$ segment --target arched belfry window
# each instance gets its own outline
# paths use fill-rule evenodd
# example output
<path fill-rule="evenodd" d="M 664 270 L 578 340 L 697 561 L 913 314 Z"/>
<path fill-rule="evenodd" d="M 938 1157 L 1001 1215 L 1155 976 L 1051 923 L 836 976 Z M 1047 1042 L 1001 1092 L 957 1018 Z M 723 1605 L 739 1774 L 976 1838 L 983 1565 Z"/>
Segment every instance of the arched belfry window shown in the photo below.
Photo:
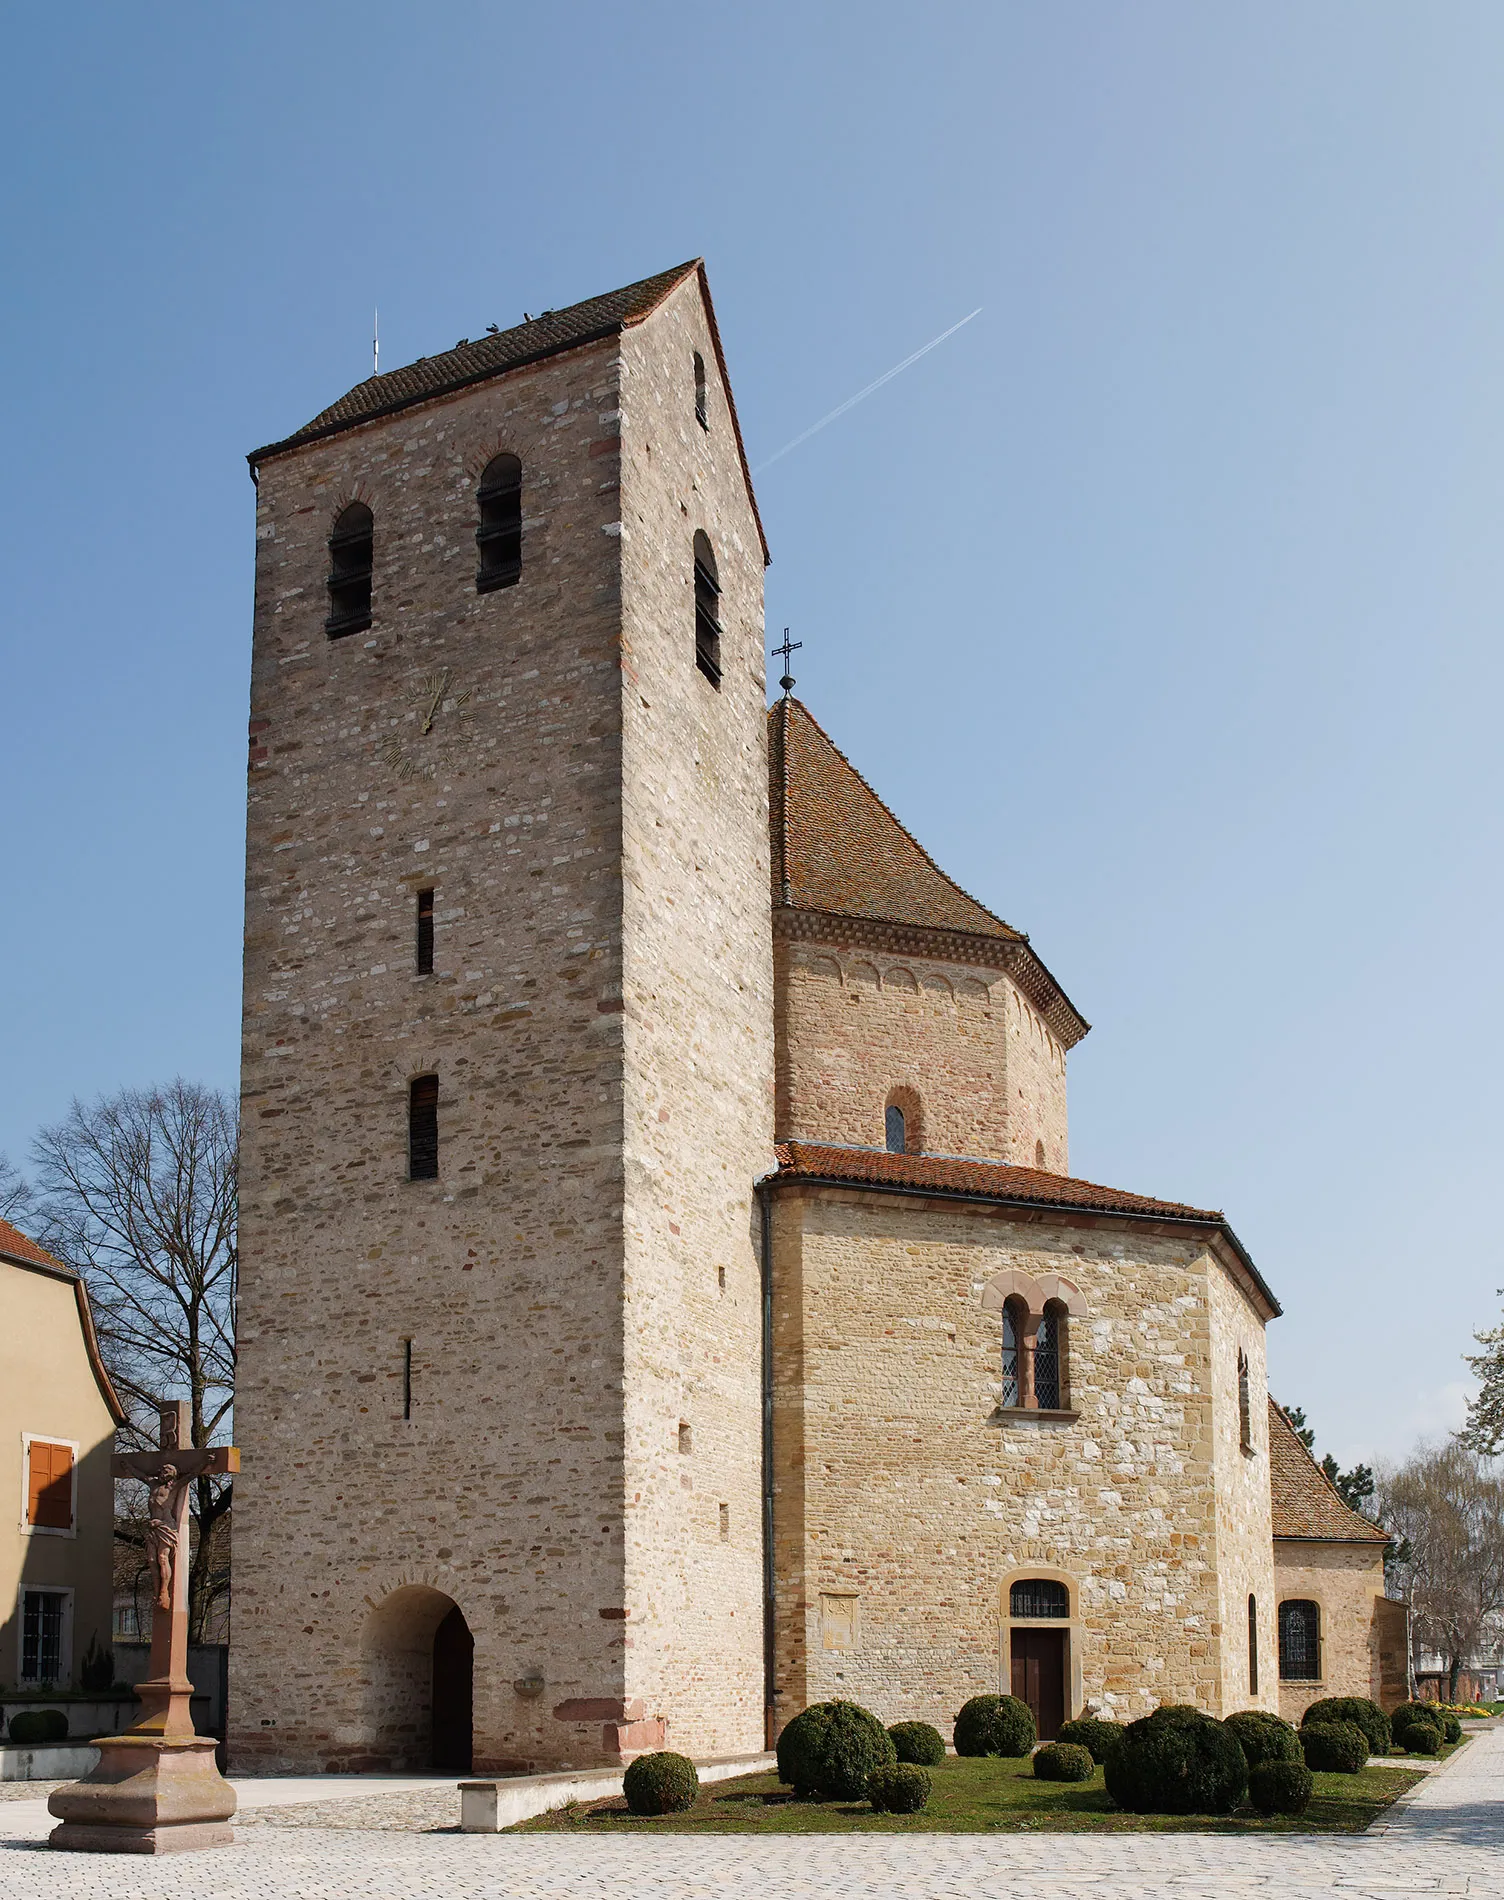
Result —
<path fill-rule="evenodd" d="M 330 569 L 327 579 L 329 609 L 325 629 L 329 638 L 339 637 L 370 628 L 371 619 L 374 530 L 372 511 L 363 503 L 355 500 L 343 509 L 334 522 L 328 541 Z"/>
<path fill-rule="evenodd" d="M 701 427 L 708 430 L 708 419 L 705 362 L 700 352 L 695 352 L 693 358 L 695 393 L 695 410 L 696 418 Z"/>
<path fill-rule="evenodd" d="M 483 472 L 478 491 L 479 522 L 475 534 L 480 557 L 475 584 L 478 592 L 484 593 L 515 584 L 520 579 L 522 523 L 522 469 L 519 457 L 505 452 L 492 458 Z"/>
<path fill-rule="evenodd" d="M 907 1152 L 906 1135 L 906 1120 L 903 1108 L 896 1104 L 890 1104 L 885 1110 L 885 1132 L 887 1153 L 900 1154 Z"/>
<path fill-rule="evenodd" d="M 1280 1602 L 1278 1612 L 1279 1672 L 1282 1681 L 1317 1681 L 1321 1680 L 1319 1610 L 1315 1600 L 1292 1599 Z"/>
<path fill-rule="evenodd" d="M 708 537 L 702 532 L 697 532 L 694 539 L 693 556 L 695 604 L 695 656 L 698 669 L 718 688 L 722 678 L 721 657 L 720 591 L 715 559 Z"/>

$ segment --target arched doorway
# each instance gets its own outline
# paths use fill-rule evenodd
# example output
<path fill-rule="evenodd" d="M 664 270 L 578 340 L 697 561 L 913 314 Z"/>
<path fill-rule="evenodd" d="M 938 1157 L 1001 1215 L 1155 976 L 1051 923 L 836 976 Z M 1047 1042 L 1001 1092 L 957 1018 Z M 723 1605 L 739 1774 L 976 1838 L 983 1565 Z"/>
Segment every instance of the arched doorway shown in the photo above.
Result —
<path fill-rule="evenodd" d="M 472 1768 L 472 1726 L 474 1638 L 458 1605 L 449 1609 L 435 1632 L 432 1650 L 432 1766 L 435 1772 L 469 1774 Z"/>
<path fill-rule="evenodd" d="M 428 1585 L 410 1584 L 393 1590 L 370 1610 L 363 1641 L 365 1744 L 361 1762 L 366 1769 L 414 1773 L 470 1771 L 472 1747 L 473 1636 L 460 1607 L 445 1593 Z"/>

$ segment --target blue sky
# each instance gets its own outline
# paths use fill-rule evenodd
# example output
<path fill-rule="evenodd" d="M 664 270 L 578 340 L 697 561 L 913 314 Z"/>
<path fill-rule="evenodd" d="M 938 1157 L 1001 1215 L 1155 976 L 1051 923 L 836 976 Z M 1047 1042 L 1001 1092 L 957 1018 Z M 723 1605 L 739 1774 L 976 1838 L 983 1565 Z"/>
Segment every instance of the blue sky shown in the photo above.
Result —
<path fill-rule="evenodd" d="M 244 452 L 295 427 L 368 372 L 371 306 L 380 303 L 385 367 L 704 253 L 754 463 L 977 305 L 974 323 L 762 476 L 770 629 L 801 637 L 800 696 L 962 884 L 1026 931 L 1095 1028 L 1072 1060 L 1072 1169 L 1119 1186 L 1224 1207 L 1288 1309 L 1270 1334 L 1274 1387 L 1341 1457 L 1395 1455 L 1458 1418 L 1469 1334 L 1498 1315 L 1500 627 L 1504 590 L 1504 11 L 1488 5 L 1122 3 L 688 6 L 298 5 L 13 8 L 1 95 L 0 680 L 10 899 L 0 940 L 0 1147 L 15 1158 L 72 1097 L 179 1073 L 229 1086 L 235 1081 L 252 518 Z"/>

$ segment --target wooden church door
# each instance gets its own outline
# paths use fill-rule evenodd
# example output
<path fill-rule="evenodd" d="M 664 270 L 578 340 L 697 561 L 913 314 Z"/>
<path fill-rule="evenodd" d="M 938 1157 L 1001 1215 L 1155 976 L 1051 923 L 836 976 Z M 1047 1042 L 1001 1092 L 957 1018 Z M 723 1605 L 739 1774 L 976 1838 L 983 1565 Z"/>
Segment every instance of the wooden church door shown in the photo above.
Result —
<path fill-rule="evenodd" d="M 1027 1703 L 1034 1715 L 1040 1740 L 1052 1740 L 1058 1733 L 1066 1714 L 1065 1670 L 1066 1666 L 1066 1631 L 1016 1627 L 1011 1634 L 1011 1693 Z"/>
<path fill-rule="evenodd" d="M 432 1767 L 436 1772 L 469 1774 L 472 1770 L 472 1719 L 474 1638 L 458 1605 L 449 1609 L 434 1635 L 432 1663 Z"/>

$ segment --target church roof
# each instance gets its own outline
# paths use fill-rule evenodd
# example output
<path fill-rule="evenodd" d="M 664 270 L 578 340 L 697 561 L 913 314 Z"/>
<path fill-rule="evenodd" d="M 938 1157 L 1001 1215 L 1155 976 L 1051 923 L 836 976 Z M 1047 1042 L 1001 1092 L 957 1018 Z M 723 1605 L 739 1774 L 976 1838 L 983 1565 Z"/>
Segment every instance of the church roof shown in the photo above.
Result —
<path fill-rule="evenodd" d="M 1090 1028 L 1029 946 L 1028 938 L 963 890 L 938 865 L 841 752 L 799 699 L 784 697 L 769 710 L 770 807 L 774 904 L 790 908 L 953 933 L 1014 947 L 1014 954 L 998 956 L 1003 967 L 1025 966 L 1036 981 L 1026 986 L 1068 1048 Z"/>
<path fill-rule="evenodd" d="M 72 1270 L 57 1260 L 8 1221 L 0 1219 L 0 1257 L 31 1265 L 44 1267 L 69 1278 L 75 1277 Z"/>
<path fill-rule="evenodd" d="M 1274 1538 L 1351 1542 L 1386 1542 L 1386 1533 L 1348 1506 L 1303 1443 L 1280 1405 L 1268 1400 L 1272 1520 Z"/>
<path fill-rule="evenodd" d="M 1002 1162 L 923 1154 L 903 1154 L 790 1140 L 774 1148 L 780 1167 L 768 1178 L 771 1184 L 791 1183 L 860 1188 L 875 1191 L 1099 1214 L 1132 1220 L 1171 1221 L 1216 1229 L 1229 1245 L 1259 1299 L 1267 1305 L 1269 1318 L 1279 1316 L 1282 1309 L 1222 1212 L 1148 1197 L 1071 1177 Z"/>
<path fill-rule="evenodd" d="M 513 328 L 458 343 L 453 349 L 364 380 L 291 435 L 252 452 L 248 458 L 253 469 L 270 457 L 581 346 L 607 339 L 645 320 L 682 281 L 698 273 L 713 343 L 730 410 L 747 489 L 758 524 L 765 562 L 768 556 L 718 329 L 702 259 L 692 259 L 671 269 L 560 310 L 545 312 Z"/>

